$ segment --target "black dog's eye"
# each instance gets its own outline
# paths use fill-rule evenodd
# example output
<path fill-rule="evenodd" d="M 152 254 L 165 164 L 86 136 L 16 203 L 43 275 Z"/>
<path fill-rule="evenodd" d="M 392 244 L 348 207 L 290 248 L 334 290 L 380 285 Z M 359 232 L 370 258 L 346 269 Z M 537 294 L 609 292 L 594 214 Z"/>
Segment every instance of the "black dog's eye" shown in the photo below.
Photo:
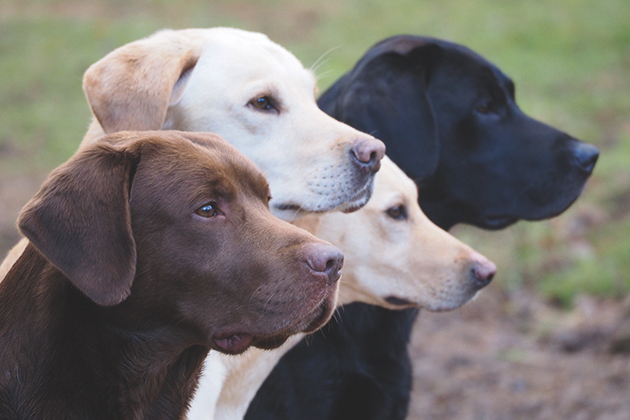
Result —
<path fill-rule="evenodd" d="M 392 218 L 396 220 L 406 220 L 408 216 L 406 208 L 404 205 L 399 205 L 390 208 L 386 211 L 387 215 Z"/>
<path fill-rule="evenodd" d="M 216 203 L 208 203 L 196 210 L 196 214 L 198 214 L 198 215 L 206 218 L 210 218 L 218 215 L 218 213 Z"/>
<path fill-rule="evenodd" d="M 268 96 L 261 96 L 250 101 L 250 104 L 257 109 L 264 111 L 270 111 L 275 110 L 272 99 Z"/>
<path fill-rule="evenodd" d="M 475 109 L 476 112 L 484 115 L 488 114 L 492 111 L 490 102 L 485 104 L 482 104 L 477 106 Z"/>
<path fill-rule="evenodd" d="M 487 101 L 478 105 L 475 107 L 475 111 L 479 114 L 483 115 L 487 115 L 492 113 L 496 113 L 497 111 L 495 104 L 491 101 Z"/>

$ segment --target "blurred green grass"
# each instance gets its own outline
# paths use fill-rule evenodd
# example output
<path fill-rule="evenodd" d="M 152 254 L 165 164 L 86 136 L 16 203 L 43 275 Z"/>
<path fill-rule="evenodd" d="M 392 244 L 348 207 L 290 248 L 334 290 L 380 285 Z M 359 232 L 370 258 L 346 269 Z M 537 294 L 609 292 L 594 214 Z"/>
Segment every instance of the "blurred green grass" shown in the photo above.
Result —
<path fill-rule="evenodd" d="M 505 231 L 488 233 L 470 227 L 456 226 L 454 233 L 496 261 L 500 268 L 496 283 L 514 292 L 526 287 L 568 307 L 579 292 L 620 299 L 630 292 L 630 61 L 630 8 L 626 0 L 576 0 L 509 2 L 494 0 L 396 0 L 251 1 L 99 0 L 88 2 L 73 0 L 0 0 L 0 183 L 17 183 L 22 176 L 43 179 L 47 172 L 68 158 L 75 150 L 89 123 L 90 113 L 81 89 L 81 77 L 86 68 L 114 48 L 164 28 L 231 26 L 262 32 L 297 55 L 307 67 L 326 54 L 317 69 L 321 92 L 352 66 L 371 45 L 386 37 L 403 33 L 434 36 L 465 44 L 494 62 L 516 81 L 518 101 L 525 112 L 600 147 L 601 158 L 583 196 L 569 211 L 554 220 L 532 223 L 523 221 Z M 12 225 L 1 232 L 10 244 L 17 236 Z M 14 221 L 19 208 L 10 208 L 3 217 Z M 24 191 L 24 202 L 36 191 Z"/>

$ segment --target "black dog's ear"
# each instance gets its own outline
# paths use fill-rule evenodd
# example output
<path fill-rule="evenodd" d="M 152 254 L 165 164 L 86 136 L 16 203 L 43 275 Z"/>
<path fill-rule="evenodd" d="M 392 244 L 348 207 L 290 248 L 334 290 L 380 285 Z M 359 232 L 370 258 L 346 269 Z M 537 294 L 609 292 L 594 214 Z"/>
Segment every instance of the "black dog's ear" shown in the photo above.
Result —
<path fill-rule="evenodd" d="M 38 193 L 26 204 L 18 220 L 19 229 L 43 255 L 66 275 L 74 285 L 97 304 L 108 306 L 118 304 L 129 295 L 136 268 L 136 249 L 131 227 L 129 197 L 132 178 L 140 158 L 139 148 L 127 148 L 100 142 L 82 150 L 67 162 L 52 172 Z"/>
<path fill-rule="evenodd" d="M 386 144 L 388 156 L 411 177 L 417 180 L 430 176 L 436 169 L 439 156 L 439 146 L 437 129 L 431 105 L 427 95 L 427 86 L 433 64 L 439 52 L 439 47 L 430 43 L 418 45 L 411 49 L 402 51 L 394 46 L 388 48 L 380 43 L 366 54 L 351 72 L 345 75 L 323 94 L 318 101 L 320 108 L 335 118 L 359 130 L 370 134 L 380 139 Z"/>

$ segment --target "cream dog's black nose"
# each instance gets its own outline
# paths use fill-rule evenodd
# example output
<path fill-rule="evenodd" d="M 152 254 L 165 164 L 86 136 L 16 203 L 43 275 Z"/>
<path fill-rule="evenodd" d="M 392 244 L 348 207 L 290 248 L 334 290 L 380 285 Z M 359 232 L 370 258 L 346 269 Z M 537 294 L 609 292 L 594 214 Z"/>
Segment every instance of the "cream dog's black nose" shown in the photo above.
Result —
<path fill-rule="evenodd" d="M 472 276 L 472 280 L 475 286 L 480 289 L 484 287 L 490 283 L 496 273 L 497 268 L 495 264 L 482 255 L 475 252 L 472 257 L 473 261 L 471 271 Z"/>

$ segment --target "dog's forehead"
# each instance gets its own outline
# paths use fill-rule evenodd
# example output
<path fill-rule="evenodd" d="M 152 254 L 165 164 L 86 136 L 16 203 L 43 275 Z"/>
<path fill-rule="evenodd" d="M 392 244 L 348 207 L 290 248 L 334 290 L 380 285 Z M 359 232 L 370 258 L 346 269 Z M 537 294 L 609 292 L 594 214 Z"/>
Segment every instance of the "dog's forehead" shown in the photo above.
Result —
<path fill-rule="evenodd" d="M 265 178 L 259 169 L 247 158 L 230 145 L 226 143 L 213 143 L 193 142 L 194 152 L 188 154 L 187 158 L 190 164 L 185 167 L 193 173 L 202 171 L 211 176 L 217 186 L 221 185 L 224 188 L 232 189 L 234 187 L 240 191 L 251 191 L 260 198 L 266 200 L 269 195 L 269 186 Z"/>
<path fill-rule="evenodd" d="M 256 57 L 263 55 L 274 58 L 275 60 L 280 61 L 285 65 L 296 69 L 303 68 L 301 62 L 291 53 L 283 47 L 269 39 L 266 35 L 259 33 L 246 31 L 230 28 L 215 28 L 215 30 L 209 32 L 208 45 L 217 48 L 226 48 L 236 54 L 241 54 L 252 55 Z"/>
<path fill-rule="evenodd" d="M 195 157 L 199 162 L 199 166 L 205 168 L 209 171 L 220 171 L 226 175 L 232 183 L 236 185 L 239 190 L 252 190 L 256 195 L 265 200 L 269 197 L 269 186 L 267 181 L 260 170 L 252 162 L 233 147 L 227 144 L 215 144 L 210 148 L 203 145 L 195 145 L 200 148 L 202 153 Z"/>
<path fill-rule="evenodd" d="M 497 82 L 500 86 L 505 87 L 512 83 L 511 79 L 505 74 L 495 65 L 477 53 L 462 45 L 441 41 L 440 44 L 445 50 L 443 63 L 449 67 L 451 71 L 455 71 L 464 75 L 461 79 L 462 82 L 468 81 L 472 83 L 479 83 L 475 78 L 469 77 L 475 75 L 491 81 Z"/>
<path fill-rule="evenodd" d="M 381 207 L 387 207 L 402 203 L 415 203 L 417 200 L 417 188 L 414 182 L 396 165 L 389 158 L 385 157 L 382 161 L 381 168 L 375 177 L 375 182 L 373 196 L 367 204 L 373 203 L 373 205 Z"/>
<path fill-rule="evenodd" d="M 429 37 L 425 37 L 406 35 L 402 35 L 386 39 L 378 43 L 369 50 L 356 66 L 357 69 L 370 62 L 373 58 L 385 53 L 391 52 L 395 52 L 402 55 L 408 54 L 415 49 L 431 45 L 437 46 L 443 50 L 443 56 L 446 64 L 451 64 L 454 69 L 466 74 L 470 74 L 472 69 L 476 69 L 477 73 L 496 80 L 504 87 L 510 88 L 513 83 L 511 79 L 506 75 L 496 66 L 479 54 L 465 46 L 456 43 Z"/>
<path fill-rule="evenodd" d="M 313 73 L 305 68 L 295 56 L 283 47 L 272 41 L 264 34 L 229 28 L 212 28 L 207 31 L 205 45 L 199 63 L 205 64 L 204 69 L 218 76 L 222 76 L 242 83 L 248 79 L 259 80 L 271 79 L 280 81 L 287 78 L 293 80 L 297 79 L 304 84 L 315 86 L 315 78 Z"/>
<path fill-rule="evenodd" d="M 218 193 L 229 195 L 236 195 L 238 191 L 249 191 L 266 202 L 269 192 L 269 186 L 261 171 L 246 157 L 220 137 L 209 133 L 160 132 L 154 136 L 143 139 L 141 164 L 143 162 L 142 169 L 152 184 L 176 187 L 189 185 L 192 189 L 201 186 L 211 186 Z"/>

